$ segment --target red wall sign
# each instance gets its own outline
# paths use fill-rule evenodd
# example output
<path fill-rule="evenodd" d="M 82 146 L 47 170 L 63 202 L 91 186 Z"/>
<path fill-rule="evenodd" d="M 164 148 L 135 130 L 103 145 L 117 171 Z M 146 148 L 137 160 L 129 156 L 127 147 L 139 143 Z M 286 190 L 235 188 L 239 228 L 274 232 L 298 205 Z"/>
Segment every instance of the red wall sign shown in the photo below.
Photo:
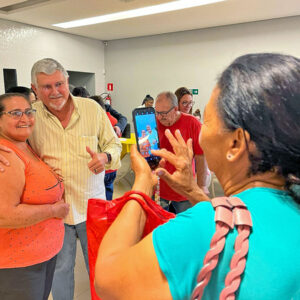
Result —
<path fill-rule="evenodd" d="M 109 91 L 113 91 L 113 83 L 108 83 L 107 86 L 107 90 Z"/>

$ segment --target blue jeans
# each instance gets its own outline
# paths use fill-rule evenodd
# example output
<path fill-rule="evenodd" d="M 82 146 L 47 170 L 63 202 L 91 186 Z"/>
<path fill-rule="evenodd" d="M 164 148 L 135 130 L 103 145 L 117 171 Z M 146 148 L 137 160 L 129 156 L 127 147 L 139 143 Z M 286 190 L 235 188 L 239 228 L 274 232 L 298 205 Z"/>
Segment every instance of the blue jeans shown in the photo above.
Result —
<path fill-rule="evenodd" d="M 106 200 L 112 200 L 113 195 L 113 191 L 114 187 L 113 184 L 116 177 L 116 175 L 117 171 L 113 171 L 115 172 L 107 173 L 105 174 L 104 181 L 106 192 Z"/>
<path fill-rule="evenodd" d="M 59 253 L 57 257 L 56 267 L 55 269 L 52 287 L 52 295 L 54 300 L 73 300 L 74 296 L 74 271 L 76 255 L 77 237 L 79 238 L 81 245 L 86 266 L 88 272 L 89 272 L 88 261 L 87 235 L 86 230 L 86 221 L 76 225 L 71 225 L 65 224 L 65 234 L 63 248 Z"/>
<path fill-rule="evenodd" d="M 160 204 L 164 210 L 165 209 L 166 211 L 170 211 L 171 205 L 174 209 L 176 215 L 177 214 L 183 212 L 188 209 L 192 207 L 192 205 L 188 200 L 182 201 L 171 201 L 161 198 L 160 199 Z"/>

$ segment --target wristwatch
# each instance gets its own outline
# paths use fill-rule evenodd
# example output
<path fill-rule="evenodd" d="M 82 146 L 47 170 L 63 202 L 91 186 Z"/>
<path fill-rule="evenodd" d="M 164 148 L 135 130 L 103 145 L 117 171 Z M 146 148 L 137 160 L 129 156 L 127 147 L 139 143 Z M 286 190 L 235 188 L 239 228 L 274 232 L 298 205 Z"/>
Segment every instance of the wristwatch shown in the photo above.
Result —
<path fill-rule="evenodd" d="M 111 163 L 112 159 L 111 154 L 107 152 L 103 152 L 107 155 L 108 163 L 107 161 L 108 164 Z"/>

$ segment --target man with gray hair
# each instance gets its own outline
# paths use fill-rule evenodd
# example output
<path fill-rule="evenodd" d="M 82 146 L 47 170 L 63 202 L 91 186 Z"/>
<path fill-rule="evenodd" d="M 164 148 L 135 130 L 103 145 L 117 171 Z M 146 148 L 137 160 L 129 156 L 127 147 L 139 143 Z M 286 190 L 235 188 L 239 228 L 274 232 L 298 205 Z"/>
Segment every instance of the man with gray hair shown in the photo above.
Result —
<path fill-rule="evenodd" d="M 72 96 L 69 91 L 68 74 L 60 63 L 49 57 L 38 61 L 33 65 L 31 74 L 32 88 L 40 101 L 36 102 L 33 106 L 37 110 L 35 130 L 29 140 L 30 144 L 43 161 L 52 167 L 63 178 L 65 189 L 64 200 L 70 204 L 70 211 L 65 220 L 65 235 L 63 247 L 57 258 L 56 268 L 53 281 L 52 292 L 53 300 L 73 300 L 74 294 L 74 269 L 76 253 L 77 237 L 80 241 L 87 269 L 88 269 L 88 260 L 86 226 L 87 200 L 91 198 L 100 198 L 105 199 L 104 174 L 105 169 L 116 169 L 120 167 L 120 161 L 121 145 L 103 109 L 94 100 Z"/>
<path fill-rule="evenodd" d="M 166 129 L 170 130 L 173 135 L 177 129 L 179 129 L 184 140 L 186 141 L 191 138 L 193 141 L 193 147 L 194 157 L 193 164 L 195 164 L 197 185 L 198 184 L 207 194 L 208 192 L 206 185 L 207 170 L 206 163 L 201 147 L 199 145 L 199 137 L 201 128 L 201 124 L 194 116 L 180 112 L 178 109 L 178 101 L 175 94 L 167 91 L 159 94 L 156 99 L 155 106 L 155 110 L 157 121 L 157 126 L 160 143 L 160 147 L 164 148 L 173 153 L 175 153 L 165 134 Z M 163 175 L 160 184 L 160 203 L 163 208 L 169 211 L 171 204 L 176 213 L 180 213 L 191 207 L 192 205 L 186 198 L 172 190 L 163 179 Z M 168 162 L 166 162 L 165 168 L 171 175 L 175 170 L 174 166 Z"/>

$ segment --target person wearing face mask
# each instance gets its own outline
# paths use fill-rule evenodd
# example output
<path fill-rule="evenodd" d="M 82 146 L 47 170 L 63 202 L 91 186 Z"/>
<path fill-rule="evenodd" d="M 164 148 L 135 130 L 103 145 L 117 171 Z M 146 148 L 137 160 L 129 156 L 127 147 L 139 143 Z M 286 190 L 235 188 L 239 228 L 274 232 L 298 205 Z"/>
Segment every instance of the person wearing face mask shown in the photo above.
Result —
<path fill-rule="evenodd" d="M 47 300 L 50 293 L 57 256 L 63 245 L 64 231 L 63 218 L 68 214 L 69 206 L 62 199 L 64 188 L 59 176 L 47 165 L 43 162 L 26 142 L 33 130 L 35 122 L 35 110 L 31 106 L 28 96 L 17 93 L 8 93 L 0 96 L 0 145 L 8 147 L 10 152 L 0 152 L 11 165 L 5 169 L 5 173 L 0 173 L 0 273 L 0 299 Z"/>

